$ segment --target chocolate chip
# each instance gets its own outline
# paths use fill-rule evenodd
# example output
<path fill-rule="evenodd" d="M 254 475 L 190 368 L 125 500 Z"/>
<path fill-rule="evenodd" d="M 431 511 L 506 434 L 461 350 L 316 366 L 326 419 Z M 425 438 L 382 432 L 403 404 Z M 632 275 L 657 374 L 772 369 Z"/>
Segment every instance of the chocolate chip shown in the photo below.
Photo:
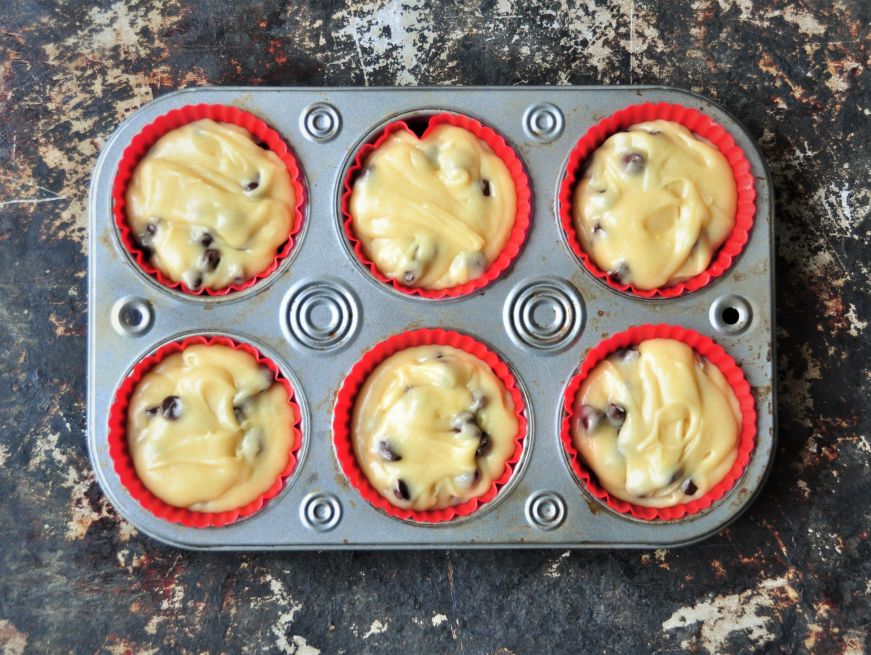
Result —
<path fill-rule="evenodd" d="M 206 272 L 212 272 L 216 270 L 221 260 L 221 255 L 219 250 L 212 248 L 207 248 L 202 255 L 200 259 L 200 267 Z"/>
<path fill-rule="evenodd" d="M 157 230 L 157 225 L 154 223 L 148 223 L 145 229 L 147 234 L 152 235 L 156 234 Z"/>
<path fill-rule="evenodd" d="M 245 413 L 244 409 L 240 406 L 234 406 L 233 409 L 234 416 L 237 422 L 237 423 L 241 424 L 245 417 Z"/>
<path fill-rule="evenodd" d="M 476 457 L 483 457 L 487 455 L 492 449 L 492 440 L 490 435 L 486 432 L 482 432 L 478 448 L 476 450 Z"/>
<path fill-rule="evenodd" d="M 489 180 L 485 179 L 482 179 L 481 182 L 482 191 L 484 196 L 488 198 L 491 194 L 491 188 Z"/>
<path fill-rule="evenodd" d="M 159 408 L 158 406 L 153 406 L 151 407 L 147 407 L 144 411 L 145 415 L 150 418 L 152 418 L 158 414 Z"/>
<path fill-rule="evenodd" d="M 636 346 L 631 346 L 619 349 L 614 351 L 613 355 L 621 359 L 627 360 L 636 357 L 639 353 L 639 352 Z"/>
<path fill-rule="evenodd" d="M 175 420 L 180 417 L 182 408 L 181 399 L 177 396 L 171 395 L 173 396 L 168 396 L 162 401 L 161 408 L 161 413 L 164 418 L 168 420 Z"/>
<path fill-rule="evenodd" d="M 214 239 L 212 235 L 206 230 L 200 238 L 200 244 L 205 247 L 209 246 L 213 243 Z"/>
<path fill-rule="evenodd" d="M 451 421 L 451 427 L 457 431 L 461 430 L 464 425 L 469 424 L 474 422 L 474 414 L 468 411 L 464 411 L 454 416 Z"/>
<path fill-rule="evenodd" d="M 415 281 L 416 277 L 414 273 L 411 271 L 406 271 L 403 276 L 403 279 L 406 284 L 411 284 Z"/>
<path fill-rule="evenodd" d="M 620 263 L 616 269 L 608 273 L 610 279 L 616 283 L 621 284 L 625 284 L 628 278 L 629 271 L 628 266 L 624 263 Z"/>
<path fill-rule="evenodd" d="M 401 500 L 409 500 L 411 496 L 407 484 L 401 479 L 399 479 L 396 486 L 393 491 L 396 497 Z"/>
<path fill-rule="evenodd" d="M 385 440 L 381 440 L 378 445 L 378 452 L 382 459 L 386 461 L 399 461 L 403 458 L 393 450 L 389 442 Z"/>
<path fill-rule="evenodd" d="M 597 234 L 603 232 L 603 227 L 602 229 L 601 223 L 597 222 L 593 224 L 592 229 L 592 233 Z"/>
<path fill-rule="evenodd" d="M 480 275 L 486 269 L 487 261 L 482 253 L 474 253 L 467 256 L 467 265 L 470 271 L 471 272 L 476 275 Z"/>
<path fill-rule="evenodd" d="M 617 404 L 612 403 L 607 406 L 606 415 L 611 425 L 619 430 L 625 421 L 626 413 L 625 409 Z"/>
<path fill-rule="evenodd" d="M 602 411 L 591 405 L 585 404 L 580 407 L 579 414 L 580 421 L 584 430 L 588 433 L 595 431 L 606 416 Z"/>
<path fill-rule="evenodd" d="M 201 287 L 203 283 L 203 279 L 201 275 L 197 275 L 192 279 L 190 284 L 188 285 L 191 290 L 196 290 Z"/>
<path fill-rule="evenodd" d="M 684 493 L 689 496 L 693 495 L 699 490 L 692 480 L 688 480 L 684 486 Z"/>
<path fill-rule="evenodd" d="M 257 189 L 259 185 L 259 181 L 255 180 L 253 180 L 243 184 L 243 188 L 247 191 L 252 191 Z"/>
<path fill-rule="evenodd" d="M 635 175 L 639 174 L 644 170 L 645 164 L 644 156 L 640 153 L 636 152 L 626 152 L 621 158 L 621 163 L 624 169 L 628 174 Z"/>

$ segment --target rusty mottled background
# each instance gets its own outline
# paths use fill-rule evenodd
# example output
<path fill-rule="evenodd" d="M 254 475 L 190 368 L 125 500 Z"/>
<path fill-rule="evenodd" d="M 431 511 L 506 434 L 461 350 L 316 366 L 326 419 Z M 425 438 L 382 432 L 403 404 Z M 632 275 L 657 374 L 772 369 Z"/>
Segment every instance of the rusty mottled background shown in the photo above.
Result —
<path fill-rule="evenodd" d="M 354 4 L 162 0 L 157 2 L 0 0 L 0 533 L 0 653 L 425 653 L 498 654 L 577 652 L 818 652 L 856 655 L 870 651 L 868 626 L 871 621 L 871 498 L 869 290 L 869 163 L 871 159 L 871 4 L 868 0 L 815 2 L 619 0 L 581 3 L 511 0 L 429 5 L 422 0 Z M 86 199 L 89 176 L 100 148 L 121 118 L 161 94 L 189 85 L 263 85 L 568 84 L 664 83 L 713 96 L 746 124 L 770 163 L 777 199 L 777 235 L 779 447 L 771 480 L 752 509 L 732 527 L 694 548 L 651 552 L 426 552 L 416 553 L 198 554 L 162 547 L 120 520 L 96 486 L 85 451 Z"/>

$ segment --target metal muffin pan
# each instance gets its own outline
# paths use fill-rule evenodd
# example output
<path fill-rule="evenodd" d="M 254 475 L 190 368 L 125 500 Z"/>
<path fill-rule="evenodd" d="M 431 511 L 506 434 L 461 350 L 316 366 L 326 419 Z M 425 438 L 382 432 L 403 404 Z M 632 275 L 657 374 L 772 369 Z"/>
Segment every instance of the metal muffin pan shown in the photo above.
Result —
<path fill-rule="evenodd" d="M 766 478 L 774 453 L 773 203 L 770 180 L 758 149 L 739 123 L 714 102 L 690 92 L 662 87 L 583 87 L 447 88 L 199 88 L 169 94 L 136 111 L 109 139 L 94 170 L 89 205 L 88 447 L 99 484 L 121 515 L 152 538 L 183 548 L 222 550 L 403 549 L 556 547 L 561 548 L 647 548 L 689 544 L 711 535 L 731 522 L 751 503 Z M 606 337 L 636 324 L 675 323 L 712 337 L 737 360 L 753 389 L 758 415 L 756 446 L 747 470 L 729 494 L 704 512 L 673 522 L 645 522 L 615 513 L 587 493 L 571 472 L 559 438 L 562 392 L 589 348 Z M 676 103 L 703 111 L 727 129 L 749 159 L 757 191 L 755 223 L 744 251 L 725 275 L 699 291 L 673 300 L 642 300 L 615 292 L 589 274 L 568 247 L 555 211 L 557 191 L 570 150 L 592 124 L 626 106 L 647 101 Z M 388 516 L 365 501 L 344 477 L 333 450 L 331 423 L 336 393 L 349 369 L 369 348 L 393 334 L 418 327 L 444 327 L 469 334 L 492 347 L 512 368 L 527 396 L 529 428 L 524 455 L 512 479 L 493 501 L 465 520 L 432 525 L 413 524 Z M 260 512 L 225 528 L 186 528 L 154 517 L 129 495 L 114 470 L 107 446 L 108 412 L 117 388 L 138 360 L 166 341 L 195 333 L 222 333 L 252 343 L 290 374 L 303 412 L 301 461 L 285 489 Z M 262 117 L 290 143 L 303 170 L 307 192 L 305 225 L 291 254 L 273 275 L 242 293 L 226 298 L 195 298 L 168 290 L 140 271 L 120 244 L 111 215 L 111 186 L 124 148 L 145 125 L 174 108 L 201 102 L 235 105 Z M 344 173 L 360 142 L 376 127 L 396 117 L 430 111 L 458 112 L 475 117 L 504 135 L 524 162 L 533 190 L 531 226 L 525 246 L 511 268 L 490 286 L 468 297 L 434 302 L 406 296 L 379 283 L 351 254 L 341 228 L 339 201 Z"/>

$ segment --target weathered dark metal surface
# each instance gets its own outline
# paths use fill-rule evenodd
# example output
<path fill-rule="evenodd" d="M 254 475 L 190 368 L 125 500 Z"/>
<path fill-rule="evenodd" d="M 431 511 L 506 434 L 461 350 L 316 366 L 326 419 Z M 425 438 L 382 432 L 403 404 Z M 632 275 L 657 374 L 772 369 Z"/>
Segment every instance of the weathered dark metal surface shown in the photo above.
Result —
<path fill-rule="evenodd" d="M 639 0 L 587 3 L 506 0 L 428 9 L 421 0 L 340 7 L 331 3 L 233 2 L 7 2 L 0 7 L 0 439 L 0 652 L 367 653 L 422 652 L 488 654 L 563 652 L 868 652 L 871 616 L 869 392 L 871 388 L 869 321 L 869 164 L 871 160 L 871 4 L 864 0 L 812 3 L 699 0 L 691 5 Z M 728 530 L 696 547 L 668 552 L 464 552 L 219 555 L 176 551 L 152 542 L 118 519 L 96 486 L 84 448 L 85 230 L 87 180 L 103 140 L 129 111 L 171 88 L 203 84 L 418 84 L 663 83 L 697 90 L 721 102 L 749 127 L 770 162 L 778 210 L 779 450 L 771 480 L 752 510 Z"/>

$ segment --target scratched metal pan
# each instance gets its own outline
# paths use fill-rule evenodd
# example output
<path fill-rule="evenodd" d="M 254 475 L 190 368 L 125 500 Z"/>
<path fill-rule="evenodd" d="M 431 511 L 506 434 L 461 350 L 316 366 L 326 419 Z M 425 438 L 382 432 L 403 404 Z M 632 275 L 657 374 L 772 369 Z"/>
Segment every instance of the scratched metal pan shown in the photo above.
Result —
<path fill-rule="evenodd" d="M 772 196 L 769 177 L 756 145 L 733 116 L 710 100 L 683 90 L 658 87 L 522 87 L 510 88 L 198 88 L 166 95 L 134 113 L 109 139 L 94 170 L 89 206 L 88 446 L 98 481 L 117 510 L 141 531 L 161 541 L 184 548 L 222 550 L 396 549 L 557 547 L 562 548 L 648 548 L 688 544 L 712 535 L 735 519 L 753 500 L 768 474 L 775 446 Z M 739 362 L 753 390 L 758 410 L 757 444 L 745 473 L 728 495 L 700 514 L 673 522 L 643 522 L 612 512 L 584 491 L 570 470 L 558 436 L 562 391 L 587 350 L 606 336 L 640 323 L 673 322 L 714 338 Z M 583 269 L 565 242 L 554 208 L 557 190 L 571 148 L 592 124 L 628 105 L 646 101 L 678 103 L 702 111 L 727 129 L 747 155 L 756 184 L 757 208 L 749 243 L 730 271 L 704 289 L 675 300 L 647 301 L 626 297 L 607 288 Z M 395 333 L 422 326 L 451 328 L 474 336 L 491 345 L 514 370 L 526 394 L 530 429 L 520 467 L 496 499 L 465 520 L 431 526 L 403 522 L 374 508 L 346 481 L 332 448 L 331 421 L 335 395 L 347 371 L 368 348 Z M 309 197 L 304 231 L 288 264 L 235 300 L 195 299 L 168 291 L 140 272 L 121 246 L 111 218 L 111 186 L 124 148 L 145 125 L 174 108 L 199 102 L 237 105 L 263 118 L 292 145 L 304 172 Z M 129 495 L 114 470 L 107 446 L 107 413 L 119 383 L 142 356 L 167 340 L 194 333 L 223 333 L 251 341 L 290 374 L 301 402 L 304 445 L 299 466 L 285 490 L 260 513 L 225 528 L 186 528 L 154 517 Z M 478 118 L 501 133 L 517 151 L 527 169 L 533 189 L 532 226 L 522 252 L 507 273 L 483 291 L 462 299 L 434 302 L 408 298 L 377 283 L 353 258 L 342 236 L 338 207 L 343 174 L 358 145 L 386 120 L 427 110 L 458 112 Z M 538 297 L 538 308 L 563 302 L 566 322 L 556 343 L 532 324 L 515 322 L 517 301 Z M 304 320 L 293 310 L 302 294 L 314 294 L 335 307 L 344 320 L 320 326 L 330 312 L 307 314 L 321 319 Z M 739 322 L 727 325 L 721 313 L 728 306 L 739 310 Z"/>

